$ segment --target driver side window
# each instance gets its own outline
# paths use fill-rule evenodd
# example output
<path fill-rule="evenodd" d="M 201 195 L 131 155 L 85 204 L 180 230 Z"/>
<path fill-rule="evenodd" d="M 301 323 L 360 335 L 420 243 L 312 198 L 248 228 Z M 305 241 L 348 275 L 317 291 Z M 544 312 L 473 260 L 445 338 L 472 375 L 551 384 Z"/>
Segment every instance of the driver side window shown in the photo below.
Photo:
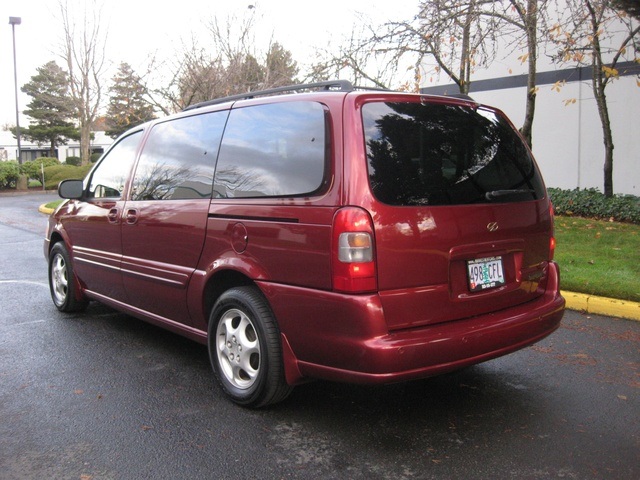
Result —
<path fill-rule="evenodd" d="M 88 189 L 88 198 L 99 199 L 121 199 L 123 192 L 125 183 L 128 175 L 135 160 L 136 151 L 142 135 L 142 131 L 139 131 L 124 138 L 113 147 L 100 162 L 94 171 L 91 177 Z"/>

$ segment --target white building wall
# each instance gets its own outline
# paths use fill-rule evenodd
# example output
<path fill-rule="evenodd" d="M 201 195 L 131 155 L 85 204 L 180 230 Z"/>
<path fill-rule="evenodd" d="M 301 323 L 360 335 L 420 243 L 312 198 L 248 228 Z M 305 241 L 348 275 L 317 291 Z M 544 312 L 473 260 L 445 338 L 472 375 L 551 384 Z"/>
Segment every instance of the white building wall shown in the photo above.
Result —
<path fill-rule="evenodd" d="M 16 160 L 18 151 L 17 144 L 17 140 L 10 131 L 0 131 L 0 161 L 7 160 Z M 58 155 L 58 160 L 63 164 L 68 156 L 80 156 L 80 144 L 76 141 L 72 141 L 65 145 L 60 145 L 57 147 Z M 91 143 L 91 148 L 105 150 L 112 144 L 114 140 L 101 131 L 96 131 L 94 134 L 94 139 Z M 38 157 L 47 155 L 48 145 L 31 143 L 23 138 L 21 140 L 21 147 L 23 151 L 29 151 L 38 150 Z"/>
<path fill-rule="evenodd" d="M 548 186 L 566 189 L 581 188 L 597 188 L 603 192 L 604 178 L 604 149 L 602 128 L 590 82 L 572 82 L 563 86 L 559 92 L 552 90 L 552 85 L 541 85 L 537 95 L 533 132 L 533 151 Z M 636 76 L 620 77 L 609 85 L 606 90 L 614 142 L 613 184 L 615 193 L 622 193 L 640 196 L 640 125 L 638 121 L 640 110 L 640 88 L 636 87 Z M 524 122 L 526 94 L 526 87 L 470 93 L 475 100 L 497 107 L 504 111 L 517 128 Z M 575 103 L 565 105 L 565 100 L 576 99 Z"/>
<path fill-rule="evenodd" d="M 583 188 L 597 188 L 602 192 L 604 188 L 604 148 L 602 128 L 591 84 L 591 74 L 589 69 L 582 69 L 583 81 L 579 81 L 573 64 L 553 64 L 554 46 L 540 45 L 537 65 L 539 88 L 537 95 L 533 131 L 533 151 L 548 186 L 566 189 Z M 640 64 L 636 63 L 631 67 L 633 74 L 620 77 L 610 82 L 605 91 L 608 104 L 614 143 L 613 180 L 614 193 L 630 194 L 640 196 L 640 90 L 639 84 Z M 504 111 L 518 129 L 524 121 L 526 97 L 526 86 L 516 87 L 505 87 L 505 82 L 527 73 L 528 65 L 517 58 L 525 52 L 524 48 L 510 52 L 505 44 L 498 47 L 492 63 L 486 68 L 476 68 L 471 77 L 470 95 L 479 102 L 494 106 Z M 444 73 L 435 74 L 425 73 L 424 78 L 428 80 L 421 90 L 426 93 L 455 93 L 459 90 Z M 568 82 L 558 92 L 552 89 L 553 83 L 542 84 L 540 80 L 541 74 L 554 72 L 558 78 L 565 78 Z M 615 38 L 609 41 L 616 51 L 627 32 L 621 27 L 610 26 Z M 487 81 L 500 86 L 492 90 L 479 89 L 479 84 Z M 433 65 L 424 64 L 424 72 L 433 72 Z M 565 106 L 564 100 L 576 99 L 576 103 Z"/>

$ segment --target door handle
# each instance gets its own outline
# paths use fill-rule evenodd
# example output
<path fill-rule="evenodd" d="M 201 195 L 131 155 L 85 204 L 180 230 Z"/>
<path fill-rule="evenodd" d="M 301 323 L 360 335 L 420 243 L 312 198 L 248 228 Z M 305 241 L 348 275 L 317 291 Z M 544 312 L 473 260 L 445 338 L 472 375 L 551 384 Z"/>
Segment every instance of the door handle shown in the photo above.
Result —
<path fill-rule="evenodd" d="M 108 221 L 110 223 L 115 224 L 119 223 L 119 209 L 114 207 L 110 209 L 107 215 Z"/>
<path fill-rule="evenodd" d="M 133 225 L 137 222 L 139 213 L 137 209 L 127 209 L 125 216 L 125 220 L 127 225 Z"/>

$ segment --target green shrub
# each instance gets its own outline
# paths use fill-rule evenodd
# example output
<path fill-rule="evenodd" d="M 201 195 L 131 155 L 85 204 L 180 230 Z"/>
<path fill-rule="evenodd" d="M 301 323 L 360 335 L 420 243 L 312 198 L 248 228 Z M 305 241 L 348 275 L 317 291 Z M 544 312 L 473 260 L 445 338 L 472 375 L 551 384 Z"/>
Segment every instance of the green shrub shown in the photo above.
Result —
<path fill-rule="evenodd" d="M 90 162 L 93 163 L 97 162 L 97 161 L 102 155 L 102 153 L 96 152 L 95 152 L 91 154 L 90 158 Z"/>
<path fill-rule="evenodd" d="M 81 158 L 76 156 L 70 156 L 66 158 L 65 162 L 67 165 L 80 166 L 81 164 Z"/>
<path fill-rule="evenodd" d="M 585 189 L 563 190 L 555 188 L 548 188 L 549 194 L 554 206 L 554 211 L 557 215 L 582 217 L 596 219 L 611 220 L 629 223 L 640 224 L 640 197 L 629 195 L 618 195 L 608 198 L 596 189 Z"/>
<path fill-rule="evenodd" d="M 46 168 L 53 165 L 59 165 L 59 161 L 55 158 L 49 157 L 42 157 L 31 161 L 24 162 L 20 167 L 20 173 L 28 176 L 28 178 L 33 180 L 42 181 L 42 167 Z"/>
<path fill-rule="evenodd" d="M 0 188 L 15 188 L 18 179 L 20 174 L 20 169 L 19 165 L 17 161 L 0 161 Z"/>
<path fill-rule="evenodd" d="M 56 165 L 45 168 L 45 189 L 56 189 L 58 185 L 62 180 L 71 179 L 83 179 L 92 167 L 92 165 L 81 166 L 65 165 Z"/>

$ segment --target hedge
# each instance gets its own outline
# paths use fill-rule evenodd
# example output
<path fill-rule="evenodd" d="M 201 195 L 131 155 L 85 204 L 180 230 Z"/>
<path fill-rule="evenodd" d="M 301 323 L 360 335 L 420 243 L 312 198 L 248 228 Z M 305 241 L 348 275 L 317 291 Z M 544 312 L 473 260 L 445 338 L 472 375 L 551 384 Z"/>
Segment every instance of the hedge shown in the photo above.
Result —
<path fill-rule="evenodd" d="M 45 187 L 47 190 L 52 189 L 56 189 L 60 181 L 67 179 L 83 179 L 92 167 L 94 165 L 77 166 L 60 164 L 44 168 L 45 178 Z"/>
<path fill-rule="evenodd" d="M 594 188 L 586 189 L 563 190 L 549 187 L 548 191 L 554 207 L 554 211 L 556 215 L 573 216 L 616 221 L 636 224 L 640 224 L 640 198 L 632 195 L 615 195 L 609 198 Z"/>
<path fill-rule="evenodd" d="M 20 173 L 28 176 L 28 178 L 39 181 L 42 181 L 42 167 L 46 168 L 53 165 L 59 165 L 59 161 L 55 158 L 49 157 L 41 157 L 34 160 L 25 162 L 20 166 Z"/>
<path fill-rule="evenodd" d="M 15 188 L 18 179 L 20 174 L 20 167 L 17 161 L 0 161 L 0 188 Z"/>

